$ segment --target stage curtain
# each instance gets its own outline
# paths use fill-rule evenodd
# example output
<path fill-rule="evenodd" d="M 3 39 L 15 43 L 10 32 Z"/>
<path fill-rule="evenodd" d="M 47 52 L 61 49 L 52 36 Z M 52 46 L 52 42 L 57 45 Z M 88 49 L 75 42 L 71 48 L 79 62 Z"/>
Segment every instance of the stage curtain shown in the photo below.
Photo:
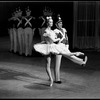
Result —
<path fill-rule="evenodd" d="M 73 13 L 74 17 L 74 22 L 73 37 L 73 48 L 86 49 L 92 49 L 99 50 L 100 48 L 100 2 L 98 1 L 93 1 L 95 2 L 91 1 L 92 2 L 88 1 L 84 1 L 84 2 L 79 1 L 75 1 L 74 4 L 74 10 L 73 8 L 74 14 Z"/>

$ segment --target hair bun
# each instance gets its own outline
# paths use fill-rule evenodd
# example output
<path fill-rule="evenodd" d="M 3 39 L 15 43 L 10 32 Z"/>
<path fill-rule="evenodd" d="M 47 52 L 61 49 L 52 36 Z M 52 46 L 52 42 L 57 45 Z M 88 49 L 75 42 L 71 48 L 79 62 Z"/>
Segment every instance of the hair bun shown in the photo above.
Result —
<path fill-rule="evenodd" d="M 53 18 L 51 16 L 47 16 L 46 19 L 48 20 Z"/>

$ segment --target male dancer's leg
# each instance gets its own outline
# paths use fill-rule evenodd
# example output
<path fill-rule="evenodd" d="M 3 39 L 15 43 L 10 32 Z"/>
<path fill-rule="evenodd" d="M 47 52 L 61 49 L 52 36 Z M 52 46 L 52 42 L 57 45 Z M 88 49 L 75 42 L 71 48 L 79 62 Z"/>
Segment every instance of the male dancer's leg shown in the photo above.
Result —
<path fill-rule="evenodd" d="M 55 59 L 56 57 L 55 62 L 55 66 L 54 70 L 55 82 L 61 83 L 60 78 L 60 71 L 61 61 L 62 55 L 56 55 Z"/>
<path fill-rule="evenodd" d="M 65 57 L 69 59 L 75 63 L 79 64 L 80 65 L 85 65 L 87 61 L 87 57 L 86 55 L 83 61 L 83 59 L 73 55 L 73 56 L 62 55 Z"/>
<path fill-rule="evenodd" d="M 14 53 L 18 52 L 17 51 L 17 33 L 16 28 L 13 28 L 14 40 Z"/>
<path fill-rule="evenodd" d="M 31 50 L 33 50 L 33 45 L 35 44 L 33 44 L 35 40 L 34 39 L 35 29 L 37 28 L 33 28 L 32 31 L 32 39 L 31 46 Z"/>
<path fill-rule="evenodd" d="M 22 42 L 22 36 L 23 32 L 22 34 L 22 28 L 18 28 L 18 35 L 19 47 L 19 54 L 22 55 L 22 47 L 23 49 L 22 45 L 23 47 Z"/>
<path fill-rule="evenodd" d="M 32 46 L 33 34 L 32 28 L 29 28 L 29 54 L 31 57 L 32 53 Z"/>
<path fill-rule="evenodd" d="M 63 49 L 59 46 L 58 45 L 60 53 L 61 54 L 65 57 L 69 59 L 75 63 L 79 64 L 80 65 L 85 65 L 87 61 L 87 57 L 86 55 L 84 59 L 77 57 L 80 55 L 84 55 L 84 53 L 80 52 L 76 52 L 72 53 L 68 48 L 69 46 L 66 45 L 66 51 L 65 48 L 63 52 L 61 49 Z M 78 56 L 75 55 L 78 54 Z"/>
<path fill-rule="evenodd" d="M 24 29 L 25 31 L 24 30 L 25 34 L 25 55 L 28 56 L 29 52 L 29 47 L 28 43 L 29 45 L 28 36 L 28 29 L 27 28 Z"/>
<path fill-rule="evenodd" d="M 10 51 L 13 51 L 14 50 L 14 46 L 13 48 L 14 45 L 14 41 L 13 34 L 13 29 L 11 28 L 7 31 L 9 31 L 10 41 Z"/>
<path fill-rule="evenodd" d="M 22 54 L 24 54 L 24 31 L 22 27 L 21 30 L 21 44 L 22 48 L 21 46 Z"/>

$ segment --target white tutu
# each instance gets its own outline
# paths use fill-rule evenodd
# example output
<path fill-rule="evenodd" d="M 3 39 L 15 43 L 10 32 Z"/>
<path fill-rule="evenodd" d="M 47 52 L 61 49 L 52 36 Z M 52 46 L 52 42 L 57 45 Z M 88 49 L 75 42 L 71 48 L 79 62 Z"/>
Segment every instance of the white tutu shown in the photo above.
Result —
<path fill-rule="evenodd" d="M 52 44 L 48 44 L 44 43 L 46 44 L 40 43 L 38 43 L 33 46 L 36 51 L 44 55 L 47 55 L 51 53 L 56 54 L 65 54 L 70 53 L 68 46 L 69 48 L 69 46 L 62 43 L 57 44 L 53 43 Z"/>

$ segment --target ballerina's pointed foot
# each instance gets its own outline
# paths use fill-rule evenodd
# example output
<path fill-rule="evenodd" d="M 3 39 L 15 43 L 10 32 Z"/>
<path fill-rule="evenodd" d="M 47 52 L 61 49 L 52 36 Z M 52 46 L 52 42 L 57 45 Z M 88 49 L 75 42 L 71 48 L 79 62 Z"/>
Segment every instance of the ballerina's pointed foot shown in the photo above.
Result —
<path fill-rule="evenodd" d="M 50 87 L 54 86 L 53 85 L 53 79 L 50 83 Z"/>

